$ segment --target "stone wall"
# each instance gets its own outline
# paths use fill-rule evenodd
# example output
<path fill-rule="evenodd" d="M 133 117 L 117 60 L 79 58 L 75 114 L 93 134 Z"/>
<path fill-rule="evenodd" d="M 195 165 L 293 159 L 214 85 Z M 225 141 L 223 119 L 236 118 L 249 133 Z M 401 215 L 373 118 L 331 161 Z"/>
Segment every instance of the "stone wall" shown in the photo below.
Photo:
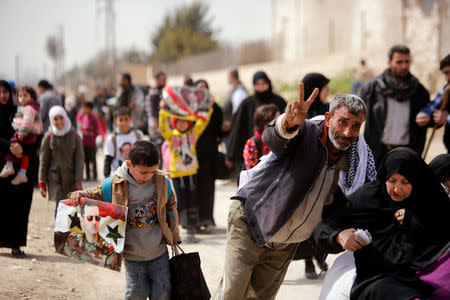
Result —
<path fill-rule="evenodd" d="M 450 52 L 450 0 L 339 0 L 273 0 L 273 31 L 275 52 L 280 61 L 318 60 L 343 53 L 349 54 L 354 57 L 364 57 L 378 68 L 385 68 L 387 59 L 386 55 L 390 46 L 394 44 L 404 43 L 411 48 L 413 57 L 412 72 L 419 77 L 431 91 L 435 91 L 442 83 L 439 71 L 439 61 Z M 347 67 L 354 63 L 346 62 Z"/>
<path fill-rule="evenodd" d="M 448 19 L 446 20 L 444 12 L 450 1 L 443 1 L 435 2 L 429 14 L 424 9 L 420 0 L 413 0 L 410 7 L 406 10 L 405 42 L 411 49 L 413 56 L 412 72 L 421 79 L 424 85 L 429 89 L 434 91 L 440 88 L 442 84 L 442 76 L 439 71 L 439 61 L 446 55 L 450 53 L 450 46 L 447 42 L 450 38 L 449 34 L 445 38 L 441 33 L 445 25 L 449 26 Z"/>

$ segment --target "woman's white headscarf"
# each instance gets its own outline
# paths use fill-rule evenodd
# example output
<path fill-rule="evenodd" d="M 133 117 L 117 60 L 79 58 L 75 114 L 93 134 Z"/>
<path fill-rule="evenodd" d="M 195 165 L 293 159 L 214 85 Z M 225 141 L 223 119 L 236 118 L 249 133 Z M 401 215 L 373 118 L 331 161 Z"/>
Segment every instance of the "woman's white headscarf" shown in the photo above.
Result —
<path fill-rule="evenodd" d="M 65 110 L 62 106 L 56 105 L 51 108 L 49 112 L 49 116 L 51 127 L 51 131 L 54 135 L 59 136 L 63 136 L 69 132 L 71 128 L 71 122 L 67 115 L 67 114 Z M 53 123 L 54 119 L 56 115 L 63 116 L 65 120 L 65 125 L 63 129 L 59 130 L 55 127 Z"/>

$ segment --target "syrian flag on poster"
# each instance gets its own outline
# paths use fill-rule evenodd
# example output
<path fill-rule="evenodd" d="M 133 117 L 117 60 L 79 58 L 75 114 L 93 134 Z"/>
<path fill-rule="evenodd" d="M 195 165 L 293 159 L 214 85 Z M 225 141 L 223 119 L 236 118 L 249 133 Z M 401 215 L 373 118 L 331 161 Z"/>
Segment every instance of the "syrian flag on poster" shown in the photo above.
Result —
<path fill-rule="evenodd" d="M 106 242 L 113 246 L 116 253 L 122 253 L 124 248 L 127 214 L 127 207 L 101 201 L 93 200 L 85 198 L 81 198 L 81 203 L 77 206 L 72 206 L 70 200 L 61 200 L 58 205 L 57 214 L 55 222 L 55 247 L 58 240 L 65 240 L 71 232 L 82 234 L 79 217 L 81 216 L 81 204 L 85 201 L 90 200 L 98 203 L 100 217 L 101 217 L 98 233 Z M 61 236 L 57 240 L 56 236 Z"/>

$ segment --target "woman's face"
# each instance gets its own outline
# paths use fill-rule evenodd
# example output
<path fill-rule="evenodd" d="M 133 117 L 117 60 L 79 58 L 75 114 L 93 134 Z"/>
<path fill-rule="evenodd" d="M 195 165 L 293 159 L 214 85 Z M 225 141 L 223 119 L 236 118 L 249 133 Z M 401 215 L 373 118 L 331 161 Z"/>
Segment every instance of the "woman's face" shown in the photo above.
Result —
<path fill-rule="evenodd" d="M 446 188 L 447 194 L 450 190 L 450 177 L 446 178 L 442 181 L 442 183 Z"/>
<path fill-rule="evenodd" d="M 2 86 L 0 86 L 0 103 L 2 104 L 6 104 L 8 102 L 10 95 L 9 91 L 4 87 Z"/>
<path fill-rule="evenodd" d="M 328 85 L 325 85 L 321 90 L 320 95 L 319 93 L 319 98 L 322 102 L 326 101 L 329 93 L 330 89 Z"/>
<path fill-rule="evenodd" d="M 65 126 L 65 122 L 66 122 L 64 117 L 60 115 L 56 115 L 53 120 L 53 125 L 59 130 L 63 130 Z"/>
<path fill-rule="evenodd" d="M 404 200 L 410 196 L 412 191 L 412 186 L 409 182 L 407 178 L 400 174 L 396 173 L 388 178 L 386 182 L 386 185 L 387 191 L 389 195 L 393 201 L 400 202 Z"/>
<path fill-rule="evenodd" d="M 269 84 L 263 79 L 259 79 L 255 82 L 254 87 L 255 92 L 263 93 L 269 89 Z"/>

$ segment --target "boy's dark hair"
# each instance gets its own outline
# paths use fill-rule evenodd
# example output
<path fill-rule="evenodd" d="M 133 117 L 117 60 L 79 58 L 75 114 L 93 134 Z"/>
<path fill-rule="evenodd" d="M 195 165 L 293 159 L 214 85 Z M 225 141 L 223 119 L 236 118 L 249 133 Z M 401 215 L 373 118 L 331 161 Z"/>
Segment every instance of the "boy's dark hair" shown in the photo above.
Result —
<path fill-rule="evenodd" d="M 47 80 L 43 79 L 44 80 L 40 80 L 38 84 L 38 87 L 41 87 L 45 89 L 46 90 L 53 89 L 53 87 Z"/>
<path fill-rule="evenodd" d="M 450 66 L 450 54 L 449 54 L 440 61 L 440 70 L 441 70 L 446 67 L 449 66 Z"/>
<path fill-rule="evenodd" d="M 116 111 L 115 117 L 127 115 L 128 116 L 131 118 L 132 117 L 131 115 L 131 111 L 128 107 L 122 106 L 124 107 L 119 107 Z"/>
<path fill-rule="evenodd" d="M 81 215 L 83 218 L 85 211 L 85 207 L 88 206 L 97 206 L 98 208 L 98 203 L 94 201 L 90 200 L 88 200 L 84 201 L 81 205 L 80 210 L 81 208 Z"/>
<path fill-rule="evenodd" d="M 131 163 L 135 166 L 140 165 L 150 167 L 154 166 L 159 164 L 159 153 L 156 147 L 151 141 L 145 141 L 141 140 L 143 141 L 138 141 L 134 142 L 130 149 L 129 156 Z"/>
<path fill-rule="evenodd" d="M 23 86 L 18 89 L 18 92 L 25 92 L 29 94 L 33 101 L 36 101 L 37 99 L 37 94 L 35 90 L 30 86 Z"/>
<path fill-rule="evenodd" d="M 263 105 L 259 107 L 258 108 L 255 112 L 254 117 L 254 122 L 255 130 L 261 133 L 262 133 L 268 123 L 274 119 L 276 115 L 279 111 L 278 107 L 274 104 L 266 104 L 268 105 Z"/>
<path fill-rule="evenodd" d="M 410 54 L 410 50 L 407 46 L 403 45 L 393 45 L 389 50 L 388 54 L 389 60 L 392 60 L 394 53 L 409 54 Z"/>
<path fill-rule="evenodd" d="M 86 102 L 88 101 L 84 102 L 83 102 L 82 106 L 84 106 L 90 109 L 91 111 L 93 108 L 94 107 L 92 102 Z"/>
<path fill-rule="evenodd" d="M 158 79 L 162 76 L 166 76 L 166 74 L 164 72 L 160 71 L 158 72 L 154 75 L 155 80 L 156 79 Z"/>

